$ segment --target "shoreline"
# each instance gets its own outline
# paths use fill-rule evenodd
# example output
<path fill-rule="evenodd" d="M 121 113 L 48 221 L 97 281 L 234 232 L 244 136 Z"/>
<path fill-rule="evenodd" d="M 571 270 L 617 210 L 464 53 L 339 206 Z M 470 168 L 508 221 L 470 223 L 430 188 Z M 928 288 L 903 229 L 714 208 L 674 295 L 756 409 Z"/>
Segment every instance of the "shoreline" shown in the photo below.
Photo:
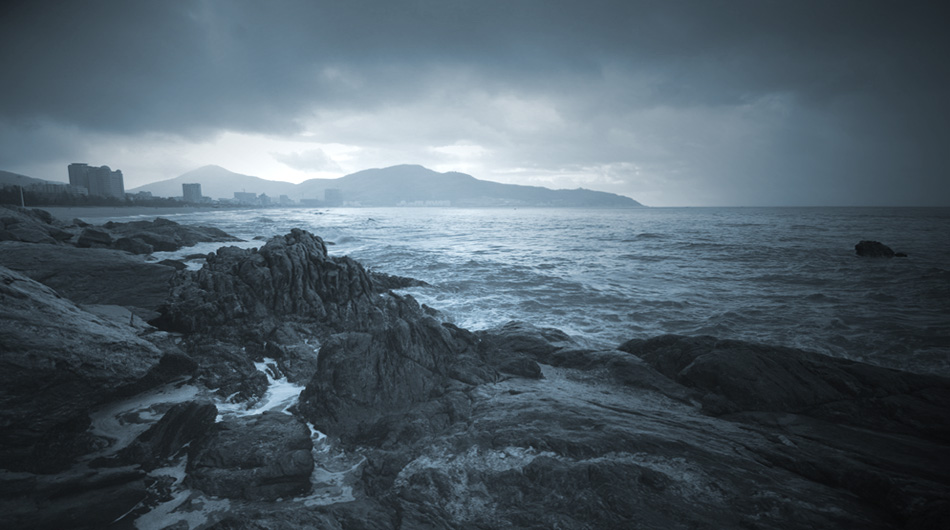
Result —
<path fill-rule="evenodd" d="M 38 206 L 34 208 L 45 210 L 58 219 L 65 222 L 71 222 L 75 217 L 83 220 L 116 217 L 142 216 L 155 217 L 218 210 L 229 210 L 237 208 L 214 208 L 194 206 L 173 207 L 165 206 L 152 207 L 148 206 Z"/>

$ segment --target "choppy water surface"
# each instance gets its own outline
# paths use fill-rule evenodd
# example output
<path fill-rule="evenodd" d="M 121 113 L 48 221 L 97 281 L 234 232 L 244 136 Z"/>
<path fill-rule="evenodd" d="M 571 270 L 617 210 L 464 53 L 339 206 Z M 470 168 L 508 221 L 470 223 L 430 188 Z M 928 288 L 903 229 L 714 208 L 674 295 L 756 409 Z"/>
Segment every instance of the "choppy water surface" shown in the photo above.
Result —
<path fill-rule="evenodd" d="M 169 217 L 180 222 L 212 224 L 242 238 L 282 234 L 294 227 L 305 228 L 333 243 L 331 254 L 353 256 L 372 269 L 426 280 L 433 286 L 409 290 L 418 300 L 443 311 L 447 319 L 469 329 L 481 329 L 516 319 L 559 328 L 595 345 L 614 345 L 631 338 L 644 338 L 664 333 L 703 334 L 797 347 L 919 371 L 950 372 L 950 209 L 898 208 L 704 208 L 616 210 L 483 209 L 302 209 L 206 212 Z M 878 240 L 911 256 L 904 259 L 877 260 L 856 258 L 852 247 L 861 239 Z"/>

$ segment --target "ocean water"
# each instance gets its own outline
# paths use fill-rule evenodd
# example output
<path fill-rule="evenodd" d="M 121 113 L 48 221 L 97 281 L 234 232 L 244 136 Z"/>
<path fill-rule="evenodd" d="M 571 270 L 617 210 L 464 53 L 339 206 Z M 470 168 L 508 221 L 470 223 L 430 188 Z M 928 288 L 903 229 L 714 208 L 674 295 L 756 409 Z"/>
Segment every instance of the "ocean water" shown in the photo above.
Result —
<path fill-rule="evenodd" d="M 166 216 L 179 222 L 214 225 L 245 239 L 283 234 L 295 227 L 304 228 L 333 243 L 331 255 L 350 255 L 371 269 L 424 280 L 432 286 L 406 290 L 420 301 L 441 311 L 447 320 L 476 331 L 516 320 L 560 328 L 591 347 L 613 347 L 626 340 L 668 333 L 717 336 L 800 348 L 892 367 L 950 375 L 950 208 L 656 208 L 631 210 L 481 209 L 423 208 L 354 209 L 341 208 L 212 211 Z M 910 255 L 906 259 L 866 259 L 855 256 L 853 245 L 863 239 L 877 240 Z M 217 245 L 203 245 L 178 254 L 210 251 Z M 251 241 L 240 246 L 258 246 L 263 242 Z"/>

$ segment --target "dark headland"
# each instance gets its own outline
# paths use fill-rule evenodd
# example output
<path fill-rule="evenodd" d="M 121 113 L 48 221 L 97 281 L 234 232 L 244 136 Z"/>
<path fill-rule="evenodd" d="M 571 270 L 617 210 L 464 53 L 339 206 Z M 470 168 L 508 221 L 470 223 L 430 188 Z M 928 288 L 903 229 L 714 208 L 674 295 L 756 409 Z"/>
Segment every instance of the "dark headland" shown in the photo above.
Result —
<path fill-rule="evenodd" d="M 212 227 L 190 227 L 164 220 L 96 226 L 57 221 L 44 211 L 0 206 L 0 518 L 6 528 L 132 528 L 146 520 L 156 527 L 233 529 L 298 528 L 945 528 L 950 512 L 950 379 L 892 370 L 788 348 L 705 337 L 667 336 L 632 340 L 602 352 L 584 349 L 562 331 L 516 321 L 495 329 L 471 331 L 440 321 L 439 313 L 394 290 L 415 280 L 372 273 L 350 258 L 328 256 L 323 239 L 300 229 L 271 239 L 258 249 L 226 247 L 206 256 L 201 270 L 183 270 L 181 263 L 148 261 L 151 252 L 232 238 Z M 264 396 L 271 379 L 305 386 L 295 407 L 249 415 L 219 415 L 224 402 L 254 404 Z M 313 438 L 308 422 L 327 437 Z"/>

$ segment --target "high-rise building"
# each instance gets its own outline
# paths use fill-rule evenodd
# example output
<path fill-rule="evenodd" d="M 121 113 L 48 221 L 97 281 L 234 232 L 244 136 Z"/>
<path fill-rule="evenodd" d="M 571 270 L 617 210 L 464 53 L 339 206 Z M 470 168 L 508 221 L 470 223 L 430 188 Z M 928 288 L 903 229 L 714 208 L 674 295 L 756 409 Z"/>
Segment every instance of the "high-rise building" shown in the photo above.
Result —
<path fill-rule="evenodd" d="M 121 170 L 112 171 L 110 166 L 92 167 L 84 163 L 73 163 L 68 166 L 68 173 L 70 185 L 85 188 L 91 196 L 110 196 L 118 198 L 125 198 L 124 180 Z"/>
<path fill-rule="evenodd" d="M 202 202 L 201 183 L 182 183 L 183 195 L 184 202 L 194 203 L 198 203 Z"/>

